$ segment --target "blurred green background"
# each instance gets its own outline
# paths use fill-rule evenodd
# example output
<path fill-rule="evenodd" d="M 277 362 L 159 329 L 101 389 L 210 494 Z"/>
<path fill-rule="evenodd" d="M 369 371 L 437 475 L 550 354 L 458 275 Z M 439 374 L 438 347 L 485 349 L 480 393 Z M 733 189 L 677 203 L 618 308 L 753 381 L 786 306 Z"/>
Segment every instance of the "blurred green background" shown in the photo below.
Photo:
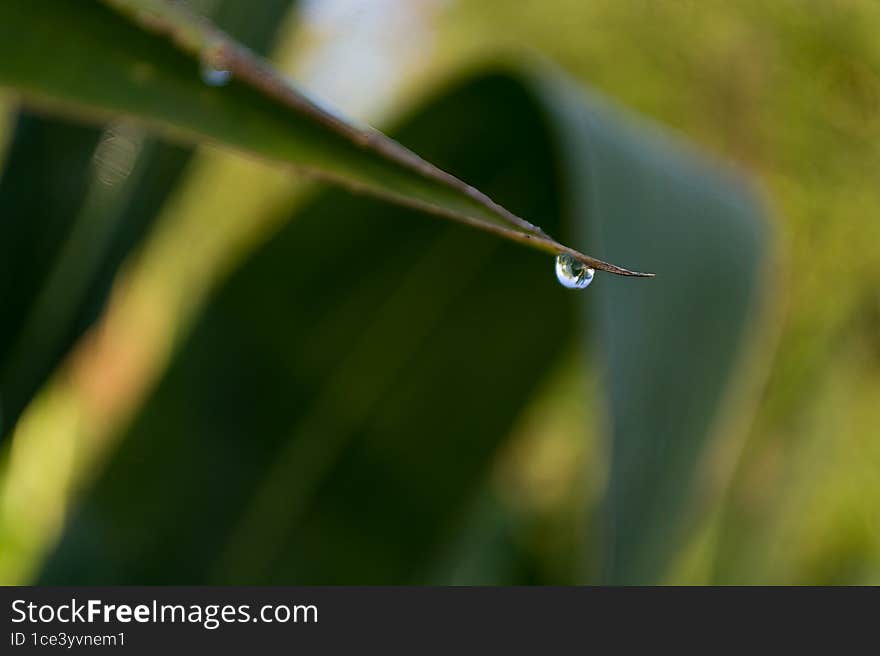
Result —
<path fill-rule="evenodd" d="M 273 59 L 304 87 L 361 120 L 383 126 L 417 104 L 425 94 L 488 62 L 523 56 L 551 61 L 581 82 L 668 127 L 743 170 L 756 182 L 771 213 L 772 252 L 757 281 L 760 295 L 742 354 L 711 434 L 718 447 L 698 473 L 711 490 L 664 571 L 649 583 L 880 583 L 880 187 L 880 5 L 871 0 L 692 2 L 545 0 L 313 0 L 301 2 L 279 31 Z M 69 514 L 102 471 L 102 465 L 215 286 L 252 248 L 268 239 L 308 196 L 307 184 L 269 166 L 210 147 L 200 147 L 160 206 L 155 229 L 117 275 L 107 308 L 26 410 L 3 454 L 0 475 L 0 581 L 87 580 L 65 554 L 51 556 Z M 597 512 L 610 478 L 601 370 L 580 366 L 587 354 L 576 348 L 554 362 L 551 374 L 536 382 L 507 436 L 501 441 L 452 539 L 432 557 L 431 572 L 413 575 L 385 552 L 420 548 L 415 521 L 410 545 L 364 545 L 386 555 L 389 580 L 448 583 L 561 583 L 602 581 L 593 535 L 601 531 Z M 304 562 L 317 563 L 312 573 L 285 572 L 282 581 L 345 582 L 347 556 L 313 555 L 345 532 L 331 521 L 305 523 Z M 162 579 L 150 569 L 166 567 L 172 582 L 190 582 L 173 565 L 199 544 L 168 544 L 160 551 L 165 559 L 122 574 L 110 568 L 94 574 L 106 582 Z M 359 516 L 356 508 L 338 511 L 367 534 L 400 517 Z M 81 517 L 64 544 L 101 541 L 100 527 Z M 0 144 L 11 141 L 16 105 L 9 94 L 0 128 Z M 258 566 L 239 566 L 234 582 L 273 581 Z M 113 127 L 135 149 L 144 137 L 127 126 Z M 230 32 L 245 21 L 234 14 L 214 17 Z M 155 521 L 133 519 L 129 533 L 153 530 Z M 260 548 L 243 544 L 229 552 L 248 554 L 258 563 Z M 175 460 L 175 448 L 157 437 L 163 459 Z M 320 507 L 336 513 L 332 497 Z M 186 503 L 186 493 L 165 503 Z"/>

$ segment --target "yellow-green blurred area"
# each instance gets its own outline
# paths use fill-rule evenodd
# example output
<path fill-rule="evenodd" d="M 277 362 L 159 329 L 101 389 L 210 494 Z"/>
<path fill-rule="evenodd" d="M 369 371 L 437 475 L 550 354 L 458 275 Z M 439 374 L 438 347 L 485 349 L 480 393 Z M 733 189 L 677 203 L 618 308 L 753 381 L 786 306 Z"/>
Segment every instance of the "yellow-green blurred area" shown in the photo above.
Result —
<path fill-rule="evenodd" d="M 574 77 L 747 171 L 759 187 L 772 213 L 772 261 L 761 278 L 762 307 L 715 429 L 723 439 L 709 486 L 717 491 L 689 533 L 686 546 L 664 580 L 669 583 L 855 584 L 880 582 L 880 148 L 880 7 L 874 0 L 758 1 L 515 0 L 314 0 L 302 3 L 286 30 L 273 60 L 301 84 L 357 118 L 382 126 L 434 89 L 487 61 L 523 56 L 549 59 Z M 71 501 L 99 472 L 114 436 L 149 390 L 212 287 L 301 200 L 308 184 L 279 169 L 212 147 L 203 147 L 159 215 L 157 228 L 119 273 L 107 310 L 27 409 L 0 460 L 0 581 L 32 581 L 59 536 Z M 607 477 L 607 450 L 603 441 L 602 372 L 585 374 L 574 356 L 542 385 L 491 469 L 485 502 L 474 511 L 474 525 L 499 513 L 514 518 L 514 538 L 524 551 L 542 552 L 546 570 L 532 575 L 539 581 L 589 580 L 592 575 L 553 570 L 554 556 L 578 547 L 584 520 L 602 496 Z M 493 583 L 491 568 L 476 557 L 454 562 L 452 581 Z M 5 96 L 0 144 L 6 144 L 14 100 Z"/>
<path fill-rule="evenodd" d="M 767 282 L 772 326 L 762 337 L 776 342 L 764 351 L 757 409 L 743 407 L 744 448 L 730 490 L 717 514 L 706 575 L 710 581 L 738 583 L 875 583 L 880 575 L 880 241 L 880 31 L 880 5 L 871 1 L 765 2 L 571 2 L 470 2 L 449 16 L 453 52 L 478 42 L 481 47 L 529 45 L 626 104 L 657 118 L 714 151 L 739 162 L 761 180 L 776 211 L 779 265 Z"/>

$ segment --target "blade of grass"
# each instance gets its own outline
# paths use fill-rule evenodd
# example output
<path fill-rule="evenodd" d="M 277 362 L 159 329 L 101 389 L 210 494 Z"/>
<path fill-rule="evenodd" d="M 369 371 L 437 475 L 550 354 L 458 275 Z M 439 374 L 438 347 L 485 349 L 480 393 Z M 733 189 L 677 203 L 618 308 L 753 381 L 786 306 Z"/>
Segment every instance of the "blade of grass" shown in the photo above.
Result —
<path fill-rule="evenodd" d="M 114 0 L 83 2 L 76 0 L 5 0 L 0 7 L 0 85 L 15 88 L 27 100 L 89 117 L 128 116 L 178 137 L 194 141 L 208 140 L 295 167 L 316 176 L 445 217 L 549 253 L 566 253 L 596 269 L 627 276 L 650 276 L 596 259 L 557 242 L 536 226 L 499 205 L 483 193 L 433 165 L 377 131 L 354 126 L 311 101 L 260 58 L 205 21 L 178 5 L 158 0 Z M 221 88 L 204 84 L 199 72 L 205 67 L 230 73 L 230 82 Z"/>
<path fill-rule="evenodd" d="M 0 331 L 0 441 L 13 430 L 22 411 L 66 353 L 100 315 L 120 265 L 150 231 L 157 214 L 187 168 L 193 153 L 191 148 L 144 137 L 129 124 L 113 138 L 118 125 L 104 133 L 94 127 L 75 124 L 53 117 L 36 116 L 23 111 L 14 125 L 11 157 L 0 174 L 0 298 L 4 299 L 5 316 Z M 211 6 L 211 16 L 257 52 L 268 52 L 287 11 L 295 4 L 290 0 L 272 0 L 255 9 L 249 0 L 224 0 Z M 120 140 L 133 148 L 130 176 L 109 185 L 95 169 L 96 145 Z"/>

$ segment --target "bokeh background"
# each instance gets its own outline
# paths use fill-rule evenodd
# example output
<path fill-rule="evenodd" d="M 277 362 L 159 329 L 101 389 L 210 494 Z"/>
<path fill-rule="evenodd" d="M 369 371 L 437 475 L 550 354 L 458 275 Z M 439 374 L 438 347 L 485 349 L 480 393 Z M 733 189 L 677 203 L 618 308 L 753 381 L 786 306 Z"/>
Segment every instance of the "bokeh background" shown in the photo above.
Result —
<path fill-rule="evenodd" d="M 851 584 L 880 582 L 880 103 L 880 5 L 870 0 L 652 2 L 631 0 L 304 0 L 287 17 L 273 51 L 273 59 L 303 87 L 359 120 L 385 126 L 429 91 L 486 62 L 524 56 L 549 60 L 580 81 L 664 125 L 750 175 L 770 210 L 771 254 L 761 277 L 761 302 L 717 428 L 726 446 L 717 453 L 717 493 L 689 530 L 679 554 L 660 581 L 671 583 L 766 583 Z M 278 209 L 296 206 L 307 184 L 267 165 L 205 146 L 186 165 L 186 180 L 161 206 L 157 228 L 117 276 L 107 309 L 28 408 L 2 455 L 0 467 L 0 581 L 35 581 L 62 532 L 67 514 L 98 474 L 117 437 L 186 332 L 213 286 L 287 215 Z M 601 580 L 595 570 L 574 568 L 572 553 L 588 549 L 591 512 L 603 495 L 608 465 L 602 420 L 601 372 L 585 373 L 574 353 L 540 387 L 493 461 L 484 491 L 469 510 L 461 545 L 449 549 L 430 582 L 576 582 Z M 116 148 L 137 152 L 142 135 L 121 124 L 109 129 Z M 0 144 L 10 141 L 15 118 L 15 99 L 3 97 Z M 211 2 L 193 3 L 209 14 Z M 486 536 L 485 525 L 502 528 Z M 512 550 L 519 565 L 508 566 Z"/>

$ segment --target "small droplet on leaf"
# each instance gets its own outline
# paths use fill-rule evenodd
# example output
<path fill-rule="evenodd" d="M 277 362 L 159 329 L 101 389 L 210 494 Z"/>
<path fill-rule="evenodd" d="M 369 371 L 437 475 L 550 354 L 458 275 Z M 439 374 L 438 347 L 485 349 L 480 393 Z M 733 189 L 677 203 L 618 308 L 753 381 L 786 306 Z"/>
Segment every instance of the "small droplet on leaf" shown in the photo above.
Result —
<path fill-rule="evenodd" d="M 203 50 L 201 60 L 201 76 L 204 83 L 209 86 L 223 86 L 228 83 L 231 77 L 231 72 L 222 66 L 222 58 L 223 52 L 222 48 L 215 46 L 208 46 Z"/>
<path fill-rule="evenodd" d="M 106 186 L 115 186 L 125 181 L 133 170 L 137 158 L 140 151 L 141 141 L 138 135 L 124 125 L 116 124 L 109 127 L 104 133 L 93 155 L 93 163 L 96 179 Z"/>
<path fill-rule="evenodd" d="M 592 281 L 595 273 L 594 269 L 579 261 L 570 255 L 562 253 L 556 257 L 555 269 L 557 278 L 564 287 L 571 289 L 582 289 L 587 287 Z"/>

